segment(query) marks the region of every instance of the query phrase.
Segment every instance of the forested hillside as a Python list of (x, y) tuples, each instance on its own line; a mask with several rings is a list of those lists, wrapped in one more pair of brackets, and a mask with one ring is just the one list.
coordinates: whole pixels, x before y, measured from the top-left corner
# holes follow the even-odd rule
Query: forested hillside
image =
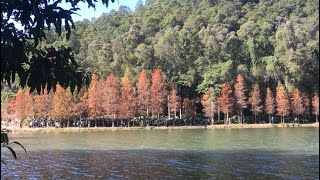
[[(137, 83), (140, 74), (144, 69), (150, 80), (155, 69), (161, 69), (165, 87), (169, 90), (172, 84), (177, 87), (177, 94), (183, 99), (192, 99), (198, 102), (206, 100), (205, 94), (211, 97), (220, 97), (223, 88), (230, 86), (235, 103), (244, 96), (244, 105), (235, 104), (234, 112), (242, 116), (244, 109), (249, 109), (253, 112), (265, 112), (261, 109), (255, 109), (248, 105), (253, 103), (251, 90), (258, 91), (262, 103), (266, 98), (267, 87), (274, 94), (282, 89), (275, 88), (281, 86), (290, 99), (294, 89), (298, 90), (299, 98), (303, 94), (311, 101), (319, 89), (319, 0), (231, 0), (146, 0), (145, 5), (140, 0), (134, 11), (123, 6), (116, 10), (90, 21), (86, 20), (76, 23), (76, 29), (72, 32), (69, 42), (65, 38), (65, 33), (60, 37), (54, 33), (47, 33), (47, 39), (40, 46), (46, 46), (50, 44), (54, 46), (66, 45), (72, 48), (77, 60), (82, 67), (98, 75), (99, 79), (104, 80), (112, 74), (118, 78), (126, 76), (126, 72), (132, 74), (132, 83), (134, 87)], [(245, 91), (241, 94), (234, 94), (238, 75), (243, 78)]]
[(103, 77), (112, 73), (120, 77), (124, 74), (124, 69), (129, 68), (136, 78), (142, 69), (146, 69), (149, 74), (156, 68), (163, 69), (167, 86), (172, 81), (178, 84), (185, 96), (193, 96), (209, 87), (228, 82), (234, 85), (237, 74), (241, 74), (251, 83), (258, 83), (264, 87), (270, 86), (274, 89), (278, 82), (282, 82), (289, 91), (295, 87), (311, 92), (319, 89), (319, 60), (319, 2), (315, 0), (302, 1), (280, 0), (257, 1), (195, 0), (149, 0), (144, 4), (138, 3), (135, 12), (123, 6), (117, 11), (111, 12), (91, 21), (85, 20), (76, 24), (77, 29), (71, 34), (71, 40), (67, 42), (53, 34), (47, 38), (47, 43), (62, 44), (72, 47), (80, 64)]

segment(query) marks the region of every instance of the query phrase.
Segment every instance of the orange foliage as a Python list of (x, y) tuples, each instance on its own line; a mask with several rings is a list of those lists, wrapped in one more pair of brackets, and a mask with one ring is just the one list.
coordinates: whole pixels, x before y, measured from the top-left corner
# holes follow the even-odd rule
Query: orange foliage
[(150, 81), (147, 76), (147, 74), (145, 70), (142, 70), (142, 71), (139, 76), (137, 84), (137, 98), (138, 114), (144, 116), (148, 117), (149, 113), (150, 97)]
[(27, 89), (24, 95), (25, 95), (26, 102), (25, 107), (25, 116), (29, 118), (32, 118), (34, 115), (34, 97), (31, 95), (30, 94), (28, 89)]
[(55, 119), (63, 120), (68, 118), (71, 112), (72, 107), (71, 104), (72, 96), (70, 91), (63, 88), (62, 88), (58, 83), (56, 87), (56, 91), (54, 94), (53, 99), (53, 103), (52, 112), (51, 116)]
[(40, 118), (44, 118), (51, 117), (52, 105), (52, 101), (53, 95), (52, 97), (52, 92), (51, 92), (48, 94), (35, 95), (34, 100), (34, 113), (35, 117)]
[(193, 118), (195, 115), (195, 101), (193, 100), (188, 99), (190, 98), (184, 98), (183, 101), (183, 113), (185, 117), (185, 118), (189, 119), (187, 118)]
[(90, 118), (95, 119), (96, 119), (102, 115), (103, 111), (102, 102), (103, 104), (103, 98), (101, 98), (103, 95), (102, 91), (103, 91), (102, 87), (102, 83), (98, 81), (98, 79), (97, 75), (93, 74), (91, 80), (88, 92), (88, 104), (89, 114)]
[(8, 120), (10, 117), (10, 104), (8, 99), (6, 98), (1, 106), (1, 119), (4, 120)]
[(18, 120), (22, 121), (25, 117), (25, 111), (26, 99), (22, 90), (20, 89), (19, 89), (16, 95), (14, 108), (15, 112), (15, 116)]
[(180, 103), (180, 98), (178, 94), (178, 91), (176, 85), (175, 86), (172, 82), (171, 86), (171, 90), (168, 96), (168, 102), (169, 114), (170, 112), (169, 117), (172, 112), (174, 116), (174, 120), (176, 117), (176, 113), (179, 109), (180, 104), (179, 101)]
[(121, 117), (125, 119), (133, 118), (134, 117), (136, 112), (135, 99), (134, 92), (134, 88), (131, 81), (132, 76), (130, 72), (127, 70), (125, 73), (123, 78), (122, 78), (121, 97)]
[(318, 122), (319, 108), (319, 95), (316, 93), (314, 93), (314, 96), (312, 100), (313, 114), (316, 115), (316, 122)]
[(266, 93), (265, 106), (265, 111), (267, 115), (268, 113), (269, 117), (269, 122), (271, 122), (270, 115), (275, 113), (275, 100), (273, 95), (272, 92), (268, 86)]
[(212, 87), (210, 87), (202, 97), (202, 98), (201, 102), (204, 108), (203, 109), (204, 114), (205, 112), (205, 116), (211, 119), (211, 125), (213, 125), (214, 117), (214, 115), (217, 111), (217, 104), (216, 99), (213, 94), (214, 92)]
[(256, 122), (256, 116), (260, 113), (262, 112), (263, 108), (262, 101), (260, 97), (260, 90), (258, 85), (256, 83), (253, 87), (253, 89), (251, 93), (250, 94), (249, 102), (251, 105), (251, 110), (253, 113), (255, 118), (254, 118), (255, 120), (255, 124)]
[(248, 104), (246, 95), (245, 94), (247, 90), (246, 91), (245, 83), (243, 77), (239, 74), (237, 77), (235, 87), (234, 85), (235, 104), (238, 111), (238, 119), (240, 124), (241, 122), (241, 118), (239, 118), (243, 116), (243, 109), (247, 108), (247, 104)]
[(234, 104), (234, 99), (232, 95), (232, 90), (229, 84), (227, 83), (225, 83), (221, 85), (221, 89), (220, 96), (219, 95), (218, 100), (221, 112), (225, 113), (227, 117), (225, 118), (227, 118), (225, 122), (225, 123), (229, 122), (229, 113), (231, 113), (233, 112)]
[(290, 106), (288, 98), (284, 87), (279, 83), (276, 89), (276, 98), (277, 110), (277, 114), (281, 116), (282, 118), (282, 123), (284, 123), (284, 116), (285, 116), (289, 115), (290, 111)]
[(166, 99), (166, 90), (164, 84), (164, 82), (161, 75), (161, 70), (159, 69), (157, 69), (153, 72), (152, 77), (152, 84), (150, 89), (151, 97), (151, 110), (153, 115), (157, 115), (158, 118), (160, 118), (160, 114), (163, 112)]
[(106, 113), (107, 117), (112, 119), (112, 128), (114, 125), (114, 120), (119, 117), (120, 100), (121, 96), (120, 91), (121, 86), (120, 85), (119, 80), (116, 76), (112, 75), (108, 76), (104, 84), (106, 85), (104, 92), (105, 92), (103, 97), (104, 101), (103, 106)]
[(299, 90), (296, 88), (294, 88), (292, 92), (291, 99), (291, 104), (292, 112), (294, 115), (298, 115), (303, 114), (304, 110), (303, 104), (303, 100)]

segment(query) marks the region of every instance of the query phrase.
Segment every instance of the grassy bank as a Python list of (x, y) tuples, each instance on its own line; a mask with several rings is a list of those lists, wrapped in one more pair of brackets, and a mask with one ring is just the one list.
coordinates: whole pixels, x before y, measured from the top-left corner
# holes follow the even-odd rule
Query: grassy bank
[(156, 130), (177, 129), (230, 129), (251, 128), (283, 128), (312, 127), (319, 127), (319, 123), (307, 124), (303, 124), (288, 123), (284, 124), (232, 124), (228, 125), (220, 124), (222, 125), (204, 126), (178, 126), (172, 127), (174, 126), (165, 127), (167, 126), (155, 127), (151, 126), (147, 127), (113, 127), (115, 128), (109, 127), (103, 127), (79, 128), (75, 127), (63, 128), (52, 128), (54, 127), (46, 128), (5, 128), (11, 130), (13, 131), (11, 132), (72, 132), (93, 131), (107, 131), (128, 130)]

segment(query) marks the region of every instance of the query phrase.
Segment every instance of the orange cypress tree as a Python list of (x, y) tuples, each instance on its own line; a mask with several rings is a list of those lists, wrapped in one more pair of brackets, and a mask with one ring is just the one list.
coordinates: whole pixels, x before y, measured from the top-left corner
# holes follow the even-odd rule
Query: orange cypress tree
[(53, 100), (52, 117), (56, 119), (63, 120), (64, 120), (68, 119), (67, 127), (69, 127), (69, 116), (71, 111), (71, 93), (67, 91), (69, 90), (63, 89), (58, 83), (56, 86), (56, 92), (54, 93)]
[(247, 99), (246, 94), (245, 96), (247, 89), (246, 91), (245, 83), (243, 77), (239, 74), (237, 77), (235, 87), (234, 85), (235, 93), (234, 91), (235, 98), (235, 102), (236, 108), (238, 112), (238, 123), (242, 123), (243, 111), (243, 109), (247, 108)]
[(201, 103), (203, 107), (204, 107), (202, 111), (204, 112), (206, 117), (210, 118), (211, 122), (211, 125), (213, 125), (214, 121), (214, 116), (217, 111), (217, 106), (216, 97), (214, 96), (214, 92), (212, 87), (210, 87), (205, 93), (202, 97)]
[(276, 89), (276, 99), (277, 111), (277, 115), (281, 116), (281, 123), (284, 123), (284, 117), (290, 114), (290, 106), (289, 102), (285, 89), (282, 84), (279, 83)]
[(316, 93), (314, 93), (314, 96), (312, 100), (313, 114), (316, 115), (316, 123), (318, 123), (319, 109), (319, 95)]
[(11, 99), (10, 102), (9, 110), (10, 114), (10, 119), (12, 120), (16, 119), (16, 108), (17, 110), (16, 105), (16, 98), (15, 97)]
[(30, 118), (34, 117), (34, 97), (32, 95), (31, 96), (29, 91), (28, 88), (25, 92), (26, 105), (25, 106), (25, 113), (26, 117)]
[(87, 103), (88, 99), (88, 92), (87, 92), (84, 90), (79, 90), (81, 91), (77, 94), (76, 101), (76, 102), (73, 108), (73, 113), (75, 116), (75, 117), (80, 119), (80, 121), (82, 117), (87, 117), (88, 113), (88, 105), (87, 107), (88, 101)]
[(179, 109), (179, 107), (180, 97), (179, 97), (177, 88), (175, 84), (171, 83), (171, 89), (168, 96), (168, 110), (169, 120), (170, 118), (171, 112), (174, 116), (173, 126), (174, 125), (175, 125), (176, 114)]
[(272, 116), (275, 112), (275, 100), (273, 95), (272, 92), (269, 87), (267, 89), (265, 103), (265, 111), (267, 115), (268, 113), (269, 117), (269, 123), (271, 123), (271, 114)]
[(152, 84), (150, 89), (151, 97), (151, 104), (152, 116), (155, 115), (157, 115), (158, 120), (160, 118), (160, 114), (163, 112), (166, 99), (166, 90), (164, 84), (164, 82), (161, 75), (161, 70), (159, 69), (157, 69), (153, 72), (152, 77)]
[(34, 97), (34, 116), (37, 118), (41, 118), (46, 116), (44, 116), (45, 110), (45, 106), (44, 102), (45, 104), (44, 99), (46, 98), (42, 98), (46, 95), (42, 94), (40, 95), (36, 94)]
[(93, 74), (91, 78), (91, 80), (88, 92), (88, 101), (89, 117), (93, 120), (94, 118), (95, 122), (95, 127), (97, 127), (97, 118), (99, 118), (102, 114), (102, 96), (101, 81), (98, 81), (98, 79), (97, 75)]
[(296, 88), (294, 88), (291, 95), (291, 109), (293, 114), (297, 116), (298, 116), (304, 113), (303, 101), (300, 91)]
[(135, 109), (135, 103), (134, 88), (131, 81), (132, 77), (132, 75), (128, 69), (125, 72), (124, 77), (122, 78), (121, 97), (121, 111), (120, 113), (121, 117), (128, 120), (128, 126), (130, 126), (130, 118), (132, 118), (134, 117), (136, 112)]
[(231, 123), (230, 119), (229, 118), (229, 113), (231, 113), (233, 112), (234, 104), (234, 99), (232, 95), (232, 90), (229, 84), (227, 83), (225, 83), (221, 85), (221, 92), (219, 97), (218, 98), (220, 108), (221, 112), (223, 112), (226, 116), (225, 123)]
[(185, 118), (188, 119), (193, 118), (195, 115), (195, 100), (187, 98), (184, 98), (183, 101), (183, 106), (182, 104), (183, 109), (183, 113)]
[(9, 122), (8, 121), (10, 117), (10, 104), (8, 98), (6, 98), (1, 106), (1, 120), (4, 120), (5, 122)]
[(138, 114), (144, 116), (148, 117), (149, 113), (150, 97), (150, 81), (147, 76), (147, 74), (145, 70), (142, 70), (139, 76), (137, 84), (137, 98)]
[(111, 75), (106, 78), (105, 85), (106, 85), (104, 93), (104, 101), (103, 106), (105, 111), (108, 118), (112, 119), (112, 127), (114, 127), (114, 120), (118, 118), (120, 109), (121, 94), (120, 93), (121, 86), (117, 77), (113, 75)]
[(260, 90), (258, 85), (256, 83), (253, 87), (253, 89), (251, 93), (250, 94), (249, 102), (251, 105), (251, 111), (253, 112), (254, 116), (255, 124), (256, 122), (256, 116), (260, 113), (262, 112), (263, 108), (262, 101), (260, 97)]
[(27, 102), (26, 103), (26, 99), (22, 90), (23, 89), (19, 89), (16, 95), (15, 102), (15, 107), (14, 105), (15, 111), (15, 117), (19, 120), (17, 121), (21, 121), (18, 123), (21, 123), (26, 116), (25, 113), (25, 106)]

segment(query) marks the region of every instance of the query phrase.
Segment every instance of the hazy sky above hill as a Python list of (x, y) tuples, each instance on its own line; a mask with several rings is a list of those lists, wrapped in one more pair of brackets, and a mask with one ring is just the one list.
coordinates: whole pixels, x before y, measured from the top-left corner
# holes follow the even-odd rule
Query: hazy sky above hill
[[(92, 18), (96, 18), (100, 17), (103, 13), (108, 13), (112, 10), (118, 10), (121, 5), (129, 7), (133, 12), (134, 10), (136, 5), (138, 1), (139, 0), (117, 0), (113, 3), (111, 3), (111, 0), (108, 7), (104, 6), (101, 1), (99, 1), (96, 3), (96, 7), (95, 9), (91, 7), (89, 9), (87, 3), (80, 2), (78, 3), (78, 7), (81, 9), (77, 11), (77, 14), (79, 15), (73, 14), (72, 17), (74, 21), (74, 22), (84, 20), (82, 19), (86, 19), (91, 20)], [(68, 4), (64, 3), (63, 2), (60, 6), (65, 9), (69, 9), (72, 7)], [(13, 20), (8, 21), (14, 23), (16, 28), (18, 29), (22, 29), (21, 25)], [(146, 0), (142, 0), (143, 4), (145, 1)]]
[[(133, 12), (138, 1), (139, 0), (117, 0), (113, 3), (110, 2), (108, 7), (104, 6), (101, 1), (98, 1), (96, 4), (96, 9), (92, 8), (88, 8), (88, 7), (87, 3), (82, 3), (81, 1), (78, 5), (79, 8), (81, 9), (76, 12), (80, 15), (72, 15), (74, 22), (84, 20), (82, 19), (86, 19), (90, 20), (93, 18), (97, 18), (103, 14), (104, 13), (109, 13), (112, 9), (117, 10), (121, 5), (129, 7)], [(69, 8), (72, 6), (69, 6), (66, 4), (61, 7), (65, 8)], [(141, 1), (145, 2), (145, 0), (143, 0)]]

